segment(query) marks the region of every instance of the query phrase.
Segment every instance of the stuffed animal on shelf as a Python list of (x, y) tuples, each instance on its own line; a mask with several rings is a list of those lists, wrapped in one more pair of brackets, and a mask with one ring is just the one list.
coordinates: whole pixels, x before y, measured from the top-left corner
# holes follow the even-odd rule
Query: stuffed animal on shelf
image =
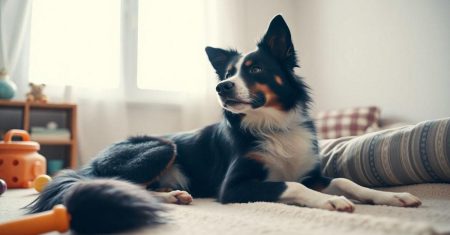
[(45, 84), (39, 84), (29, 83), (29, 85), (31, 89), (26, 95), (27, 101), (38, 102), (47, 103), (48, 99), (48, 98), (43, 92), (44, 87), (45, 89)]

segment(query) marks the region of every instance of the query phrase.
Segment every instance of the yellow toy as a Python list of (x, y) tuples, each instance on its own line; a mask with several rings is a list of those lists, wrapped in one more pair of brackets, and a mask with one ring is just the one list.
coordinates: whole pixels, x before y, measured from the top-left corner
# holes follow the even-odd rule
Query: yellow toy
[(43, 191), (48, 184), (52, 179), (50, 176), (43, 174), (45, 175), (39, 175), (33, 182), (33, 186), (36, 191), (41, 192)]

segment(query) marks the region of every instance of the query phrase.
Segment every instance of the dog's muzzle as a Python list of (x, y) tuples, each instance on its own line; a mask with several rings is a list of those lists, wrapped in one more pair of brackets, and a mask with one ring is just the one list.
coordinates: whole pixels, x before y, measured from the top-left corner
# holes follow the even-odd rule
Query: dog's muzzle
[(219, 83), (216, 87), (216, 90), (221, 101), (224, 106), (227, 107), (229, 106), (236, 107), (239, 105), (250, 105), (250, 101), (249, 101), (245, 98), (238, 96), (240, 95), (242, 91), (242, 87), (239, 87), (239, 83), (236, 83), (236, 81), (232, 81), (228, 80), (227, 81), (223, 81)]

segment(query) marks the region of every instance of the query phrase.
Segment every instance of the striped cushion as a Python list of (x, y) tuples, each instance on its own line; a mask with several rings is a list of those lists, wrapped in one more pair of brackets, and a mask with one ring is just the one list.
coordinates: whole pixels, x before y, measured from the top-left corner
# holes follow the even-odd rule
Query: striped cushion
[(416, 125), (381, 131), (368, 134), (358, 137), (344, 137), (334, 140), (325, 140), (321, 141), (321, 150), (323, 167), (323, 171), (326, 176), (333, 177), (343, 177), (348, 178), (364, 186), (385, 186), (432, 182), (450, 182), (450, 118), (445, 119), (422, 122)]

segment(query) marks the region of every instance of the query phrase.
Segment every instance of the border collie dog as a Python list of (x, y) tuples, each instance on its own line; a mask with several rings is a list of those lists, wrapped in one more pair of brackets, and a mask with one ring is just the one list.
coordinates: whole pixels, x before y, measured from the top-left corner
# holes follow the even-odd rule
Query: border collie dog
[[(371, 204), (410, 207), (415, 207), (421, 204), (419, 199), (408, 193), (396, 193), (377, 191), (360, 186), (347, 179), (341, 178), (331, 179), (321, 175), (318, 144), (313, 121), (309, 114), (310, 97), (308, 88), (302, 79), (294, 74), (294, 68), (299, 66), (288, 27), (282, 16), (278, 15), (271, 21), (267, 31), (253, 52), (242, 54), (236, 51), (207, 47), (206, 53), (219, 79), (216, 89), (220, 104), (223, 108), (224, 117), (222, 121), (199, 130), (157, 137), (139, 136), (115, 144), (102, 151), (89, 165), (78, 171), (65, 171), (59, 174), (28, 208), (33, 213), (50, 209), (56, 204), (64, 203), (73, 217), (71, 225), (80, 232), (106, 232), (117, 231), (155, 222), (160, 206), (153, 198), (159, 198), (167, 202), (189, 204), (193, 197), (213, 197), (222, 203), (254, 202), (258, 201), (277, 202), (336, 211), (352, 212), (355, 208), (352, 200)], [(172, 189), (164, 192), (160, 189)]]

